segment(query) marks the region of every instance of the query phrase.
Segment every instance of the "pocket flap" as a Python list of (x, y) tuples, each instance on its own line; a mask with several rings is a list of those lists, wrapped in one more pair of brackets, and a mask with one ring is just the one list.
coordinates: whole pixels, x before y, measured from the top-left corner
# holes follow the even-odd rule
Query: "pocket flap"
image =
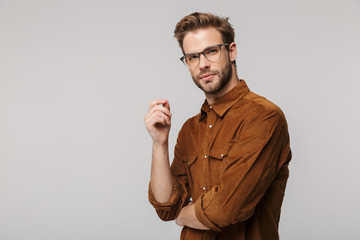
[(197, 157), (197, 153), (187, 153), (183, 155), (182, 161), (188, 165), (189, 166), (190, 166), (196, 161)]
[(209, 155), (213, 158), (219, 160), (221, 160), (225, 158), (228, 154), (228, 147), (226, 146), (222, 146), (218, 147), (214, 147), (211, 149), (210, 150)]

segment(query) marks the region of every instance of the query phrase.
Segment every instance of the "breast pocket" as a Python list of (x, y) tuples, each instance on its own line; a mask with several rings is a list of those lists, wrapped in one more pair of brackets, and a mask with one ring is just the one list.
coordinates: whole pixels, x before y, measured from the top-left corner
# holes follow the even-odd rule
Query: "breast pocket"
[(209, 187), (213, 187), (215, 185), (219, 185), (221, 182), (221, 178), (225, 168), (227, 162), (228, 150), (228, 146), (217, 146), (219, 147), (214, 147), (210, 150), (209, 155), (209, 162), (208, 162), (210, 174), (210, 178), (211, 186)]

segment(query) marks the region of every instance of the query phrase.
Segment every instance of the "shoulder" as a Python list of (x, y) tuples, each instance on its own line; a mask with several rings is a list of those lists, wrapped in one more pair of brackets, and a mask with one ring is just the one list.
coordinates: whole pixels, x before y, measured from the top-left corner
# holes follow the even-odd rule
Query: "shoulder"
[(255, 93), (251, 91), (243, 97), (240, 101), (235, 104), (232, 113), (232, 118), (242, 118), (247, 122), (251, 122), (256, 119), (269, 117), (269, 120), (272, 119), (286, 124), (286, 119), (284, 114), (280, 107), (271, 101), (266, 98)]
[(193, 128), (197, 126), (198, 126), (201, 116), (201, 113), (199, 113), (194, 116), (187, 119), (182, 126), (182, 127), (180, 131), (185, 131), (189, 128)]
[(195, 134), (197, 131), (199, 124), (201, 116), (201, 113), (199, 113), (194, 116), (190, 118), (187, 119), (182, 126), (177, 137), (181, 139), (187, 137), (185, 136), (189, 136), (191, 134)]
[(193, 149), (196, 144), (196, 140), (199, 133), (199, 123), (201, 115), (201, 113), (198, 114), (186, 120), (184, 124), (182, 126), (178, 134), (176, 144), (175, 151), (178, 152), (182, 152), (189, 151), (189, 149)]
[(231, 112), (231, 118), (233, 123), (239, 125), (240, 130), (236, 135), (236, 142), (241, 142), (253, 147), (254, 149), (265, 144), (270, 141), (276, 140), (279, 145), (284, 146), (289, 142), (289, 138), (286, 119), (281, 109), (274, 103), (264, 97), (252, 92), (250, 92), (235, 104)]

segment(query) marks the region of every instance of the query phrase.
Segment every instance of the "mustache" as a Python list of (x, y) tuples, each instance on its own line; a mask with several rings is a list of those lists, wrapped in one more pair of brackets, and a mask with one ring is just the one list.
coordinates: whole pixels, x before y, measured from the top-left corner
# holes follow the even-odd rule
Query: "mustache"
[(202, 75), (209, 74), (217, 74), (220, 72), (218, 71), (204, 70), (206, 71), (201, 71), (197, 76), (198, 79), (200, 79)]

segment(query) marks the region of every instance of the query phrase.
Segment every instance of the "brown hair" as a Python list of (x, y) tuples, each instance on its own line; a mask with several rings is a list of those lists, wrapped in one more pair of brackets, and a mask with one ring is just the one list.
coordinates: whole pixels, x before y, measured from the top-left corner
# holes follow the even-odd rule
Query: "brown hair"
[(174, 36), (178, 41), (179, 44), (182, 50), (183, 44), (183, 40), (186, 34), (191, 31), (194, 31), (200, 28), (213, 27), (217, 29), (221, 34), (224, 42), (229, 44), (234, 41), (234, 37), (235, 35), (234, 30), (232, 26), (228, 21), (229, 17), (223, 18), (210, 13), (204, 13), (194, 12), (180, 20), (177, 24), (174, 31)]

